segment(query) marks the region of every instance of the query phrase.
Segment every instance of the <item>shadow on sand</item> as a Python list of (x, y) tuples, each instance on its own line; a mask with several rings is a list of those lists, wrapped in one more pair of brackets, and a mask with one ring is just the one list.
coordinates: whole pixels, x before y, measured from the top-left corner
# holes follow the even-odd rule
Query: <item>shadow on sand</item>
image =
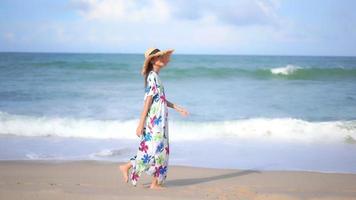
[(241, 171), (230, 173), (219, 175), (209, 177), (199, 178), (189, 178), (185, 179), (167, 180), (166, 183), (167, 187), (177, 187), (191, 185), (202, 183), (210, 182), (212, 181), (230, 178), (234, 177), (241, 176), (253, 173), (261, 173), (261, 171), (255, 170), (243, 170)]

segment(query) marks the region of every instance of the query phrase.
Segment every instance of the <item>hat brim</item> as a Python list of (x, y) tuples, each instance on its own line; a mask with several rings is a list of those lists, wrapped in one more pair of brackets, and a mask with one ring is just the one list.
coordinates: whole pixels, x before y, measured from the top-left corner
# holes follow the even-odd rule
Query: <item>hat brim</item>
[(167, 55), (171, 56), (170, 55), (174, 52), (174, 49), (166, 49), (168, 50), (163, 50), (151, 55), (146, 58), (145, 59), (142, 69), (142, 72), (146, 69), (151, 59), (156, 56)]

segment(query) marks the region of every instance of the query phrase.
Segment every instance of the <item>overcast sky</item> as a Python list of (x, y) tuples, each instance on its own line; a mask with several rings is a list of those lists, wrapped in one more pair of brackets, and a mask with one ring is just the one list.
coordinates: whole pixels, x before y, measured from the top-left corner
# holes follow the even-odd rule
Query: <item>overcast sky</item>
[(247, 54), (270, 55), (347, 55), (356, 56), (356, 1), (350, 0), (226, 0), (25, 0), (0, 0), (0, 51), (64, 52), (142, 53), (149, 47), (156, 47), (161, 49), (174, 48), (176, 54)]

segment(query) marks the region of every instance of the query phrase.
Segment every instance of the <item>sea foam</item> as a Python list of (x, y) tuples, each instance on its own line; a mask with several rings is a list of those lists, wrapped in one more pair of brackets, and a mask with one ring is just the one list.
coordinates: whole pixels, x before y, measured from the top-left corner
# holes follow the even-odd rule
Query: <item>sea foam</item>
[(284, 66), (286, 67), (282, 67), (274, 68), (270, 69), (272, 74), (288, 75), (295, 73), (297, 70), (302, 69), (302, 68), (298, 66), (292, 65), (288, 64), (290, 65)]
[[(251, 139), (276, 140), (298, 142), (341, 142), (343, 143), (356, 138), (356, 120), (350, 121), (339, 121), (311, 122), (300, 119), (290, 118), (253, 118), (246, 119), (223, 121), (202, 122), (184, 121), (175, 121), (171, 120), (169, 123), (169, 134), (170, 140), (178, 141), (191, 140), (218, 139)], [(0, 134), (4, 135), (8, 134), (20, 136), (46, 136), (69, 137), (84, 138), (107, 139), (138, 139), (135, 132), (138, 123), (138, 119), (125, 121), (115, 120), (107, 120), (43, 117), (39, 117), (9, 114), (4, 112), (0, 112)], [(101, 152), (105, 154), (108, 152)]]

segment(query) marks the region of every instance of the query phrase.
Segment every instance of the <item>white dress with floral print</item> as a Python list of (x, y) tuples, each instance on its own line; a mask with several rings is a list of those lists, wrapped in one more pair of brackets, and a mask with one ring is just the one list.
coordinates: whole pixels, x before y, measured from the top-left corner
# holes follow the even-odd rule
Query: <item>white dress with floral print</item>
[(164, 89), (160, 79), (159, 74), (154, 71), (150, 71), (147, 77), (147, 86), (145, 90), (144, 100), (146, 100), (147, 96), (152, 95), (152, 103), (145, 120), (143, 134), (140, 138), (140, 144), (136, 155), (131, 158), (130, 161), (133, 166), (130, 175), (131, 183), (135, 186), (142, 172), (145, 172), (150, 175), (158, 178), (159, 185), (161, 184), (166, 180), (168, 168), (169, 148), (168, 125), (168, 109)]

